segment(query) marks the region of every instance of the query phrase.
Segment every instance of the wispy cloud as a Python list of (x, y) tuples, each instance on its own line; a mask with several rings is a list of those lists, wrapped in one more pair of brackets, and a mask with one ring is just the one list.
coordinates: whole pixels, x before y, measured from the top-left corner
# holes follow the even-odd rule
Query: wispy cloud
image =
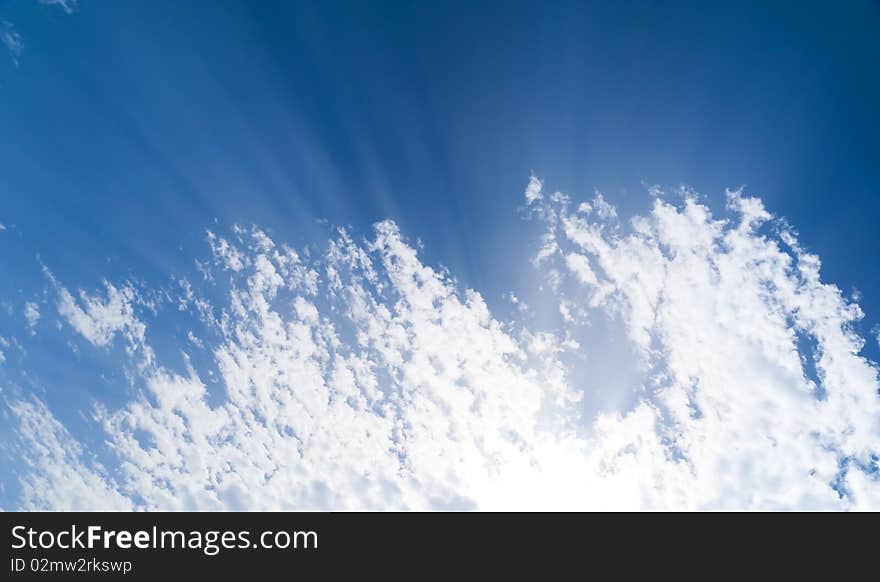
[[(191, 313), (202, 328), (183, 328), (177, 347), (184, 355), (184, 369), (173, 369), (152, 352), (148, 303), (132, 285), (106, 283), (102, 291), (74, 294), (55, 281), (58, 314), (97, 349), (126, 342), (137, 396), (114, 409), (95, 402), (93, 420), (104, 430), (111, 458), (99, 465), (38, 399), (13, 402), (21, 448), (28, 460), (21, 504), (26, 507), (207, 509), (556, 508), (880, 508), (877, 456), (880, 439), (877, 368), (859, 355), (861, 340), (852, 329), (862, 312), (834, 286), (821, 281), (818, 259), (803, 250), (792, 233), (777, 226), (760, 201), (732, 191), (725, 216), (716, 217), (693, 195), (668, 199), (657, 189), (652, 212), (626, 220), (601, 194), (580, 203), (560, 194), (545, 197), (533, 179), (527, 190), (527, 204), (547, 227), (535, 267), (568, 317), (551, 330), (494, 317), (480, 293), (458, 287), (450, 276), (424, 263), (393, 222), (378, 222), (370, 239), (360, 241), (341, 229), (320, 253), (298, 252), (253, 227), (208, 235), (211, 258), (199, 264), (213, 274), (202, 287), (185, 281), (165, 293), (174, 314)], [(585, 419), (582, 404), (593, 398), (590, 369), (576, 371), (566, 362), (595, 347), (572, 340), (594, 317), (619, 323), (635, 354), (625, 365), (646, 371), (634, 403)], [(193, 348), (213, 361), (206, 369), (188, 359)]]
[(35, 328), (40, 318), (40, 312), (38, 304), (34, 302), (26, 302), (24, 309), (24, 314), (29, 330), (31, 334), (35, 333)]
[[(15, 28), (13, 22), (5, 21), (0, 21), (0, 40), (10, 53), (13, 63), (17, 66), (19, 65), (24, 46), (21, 36)], [(40, 4), (60, 7), (66, 14), (72, 14), (76, 9), (78, 5), (77, 0), (39, 0)]]
[(106, 282), (106, 298), (81, 292), (78, 300), (65, 288), (59, 287), (58, 312), (74, 329), (95, 346), (107, 346), (118, 332), (125, 334), (129, 340), (129, 344), (134, 346), (142, 343), (145, 326), (134, 316), (132, 304), (136, 299), (134, 290), (129, 286), (118, 288)]
[(77, 0), (39, 0), (40, 4), (56, 6), (62, 9), (67, 13), (70, 14), (76, 9), (78, 4)]
[[(614, 427), (642, 414), (646, 426), (622, 442), (609, 462), (620, 471), (648, 472), (674, 505), (689, 507), (832, 507), (841, 504), (866, 507), (878, 507), (877, 453), (880, 446), (880, 399), (877, 367), (859, 355), (862, 343), (852, 325), (863, 316), (859, 306), (847, 300), (837, 287), (821, 282), (818, 258), (802, 250), (793, 234), (784, 228), (774, 237), (766, 237), (766, 227), (779, 229), (759, 199), (728, 192), (729, 215), (719, 220), (691, 192), (674, 204), (659, 195), (650, 214), (621, 225), (609, 210), (594, 215), (571, 213), (563, 200), (538, 209), (546, 221), (559, 261), (573, 277), (570, 285), (560, 284), (561, 293), (577, 296), (622, 319), (649, 372), (649, 393), (633, 412), (618, 419), (599, 419)], [(817, 373), (808, 374), (806, 360), (812, 361)]]
[(115, 490), (108, 479), (103, 474), (103, 467), (90, 461), (80, 445), (38, 398), (11, 403), (11, 411), (18, 420), (18, 437), (23, 443), (38, 444), (40, 446), (30, 446), (24, 459), (27, 470), (22, 477), (21, 508), (29, 510), (42, 510), (62, 508), (85, 507), (100, 508), (104, 510), (124, 510), (133, 508), (131, 502)]
[(23, 43), (20, 35), (16, 30), (13, 24), (7, 21), (2, 21), (0, 24), (0, 40), (9, 52), (14, 64), (18, 67), (23, 48)]

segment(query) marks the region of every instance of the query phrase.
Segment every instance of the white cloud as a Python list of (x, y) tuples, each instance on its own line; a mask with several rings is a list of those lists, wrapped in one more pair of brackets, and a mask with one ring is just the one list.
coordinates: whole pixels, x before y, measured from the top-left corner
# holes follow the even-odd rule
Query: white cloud
[(58, 312), (74, 329), (93, 345), (102, 347), (109, 345), (117, 333), (121, 333), (127, 338), (129, 347), (132, 350), (144, 344), (145, 325), (137, 319), (134, 313), (134, 306), (139, 300), (134, 289), (129, 285), (119, 288), (105, 281), (106, 298), (84, 292), (80, 292), (78, 301), (65, 287), (58, 286)]
[[(851, 327), (863, 314), (833, 286), (820, 281), (818, 259), (800, 250), (792, 234), (782, 234), (792, 251), (758, 231), (771, 217), (759, 200), (732, 191), (729, 195), (730, 219), (718, 220), (690, 194), (679, 207), (658, 199), (650, 215), (632, 219), (629, 233), (621, 233), (606, 224), (610, 213), (591, 222), (559, 205), (541, 214), (557, 216), (565, 236), (554, 237), (576, 286), (603, 311), (621, 316), (651, 375), (650, 395), (632, 413), (599, 420), (599, 424), (614, 428), (640, 417), (642, 425), (624, 442), (627, 455), (608, 461), (610, 467), (651, 473), (652, 489), (644, 499), (660, 506), (750, 508), (816, 508), (875, 506), (880, 501), (875, 458), (880, 448), (880, 404), (876, 367), (859, 355), (862, 342)], [(819, 378), (808, 378), (801, 358), (814, 358)], [(799, 352), (799, 337), (814, 346), (811, 354)], [(659, 489), (675, 496), (671, 499), (656, 496)], [(619, 439), (618, 428), (604, 429)]]
[(604, 196), (600, 192), (596, 192), (594, 198), (593, 202), (590, 206), (592, 210), (594, 210), (601, 219), (608, 220), (616, 218), (617, 216), (616, 208), (605, 200)]
[[(113, 478), (115, 490), (144, 506), (177, 509), (242, 508), (415, 508), (474, 507), (489, 503), (511, 467), (540, 465), (535, 444), (542, 440), (553, 409), (572, 399), (553, 356), (553, 337), (544, 337), (540, 346), (526, 348), (491, 317), (483, 299), (474, 291), (459, 293), (445, 276), (422, 264), (391, 222), (377, 224), (374, 240), (358, 244), (342, 231), (319, 262), (307, 265), (293, 250), (280, 247), (258, 230), (242, 234), (243, 246), (212, 237), (217, 264), (235, 281), (218, 324), (223, 340), (210, 346), (222, 379), (225, 401), (209, 406), (208, 389), (194, 369), (182, 376), (156, 364), (141, 368), (144, 391), (135, 401), (117, 410), (100, 410), (98, 416), (120, 461)], [(59, 285), (59, 310), (74, 328), (99, 347), (110, 343), (117, 332), (135, 327), (143, 341), (132, 295), (107, 284), (106, 298), (81, 292), (80, 305)]]
[(200, 349), (204, 349), (204, 345), (202, 341), (198, 337), (194, 335), (191, 330), (187, 332), (187, 339), (191, 344)]
[(531, 204), (543, 198), (542, 190), (543, 186), (542, 182), (536, 177), (532, 175), (525, 191), (525, 197), (527, 204)]
[(73, 510), (85, 507), (99, 508), (103, 510), (122, 510), (131, 509), (132, 503), (115, 490), (105, 475), (103, 467), (88, 461), (81, 447), (55, 418), (41, 400), (35, 399), (13, 402), (9, 408), (18, 422), (18, 438), (26, 449), (21, 458), (28, 469), (22, 477), (22, 489), (21, 508), (27, 510)]
[(24, 309), (24, 315), (29, 329), (32, 334), (35, 333), (35, 327), (40, 318), (39, 306), (34, 302), (26, 302)]
[[(9, 52), (14, 64), (17, 66), (23, 49), (23, 43), (20, 35), (15, 29), (14, 25), (10, 22), (3, 20), (0, 24), (0, 39)], [(2, 224), (0, 224), (0, 230), (5, 230)]]
[[(134, 507), (171, 509), (596, 508), (880, 508), (876, 461), (880, 440), (877, 368), (858, 355), (862, 340), (851, 329), (862, 312), (833, 286), (820, 281), (818, 258), (801, 251), (793, 234), (768, 235), (771, 218), (758, 200), (730, 193), (728, 218), (717, 219), (692, 196), (675, 205), (658, 196), (651, 213), (620, 224), (614, 207), (597, 195), (587, 209), (572, 213), (566, 196), (534, 197), (529, 207), (548, 225), (537, 267), (552, 283), (565, 319), (555, 332), (495, 319), (479, 292), (459, 289), (446, 274), (425, 265), (391, 222), (378, 223), (371, 241), (357, 241), (341, 230), (321, 256), (297, 253), (256, 229), (236, 229), (233, 239), (210, 233), (214, 274), (204, 284), (228, 290), (225, 301), (212, 296), (211, 317), (202, 316), (200, 289), (186, 283), (168, 304), (192, 313), (205, 326), (196, 336), (188, 328), (180, 349), (202, 344), (218, 373), (219, 391), (187, 357), (185, 372), (172, 370), (153, 356), (147, 341), (145, 304), (129, 285), (75, 298), (57, 282), (59, 314), (95, 346), (108, 346), (119, 335), (151, 357), (138, 356), (139, 392), (132, 401), (111, 410), (98, 403), (95, 414), (117, 459), (103, 468), (88, 460), (75, 440), (39, 401), (16, 404), (24, 450), (38, 449), (23, 485), (25, 506), (52, 508)], [(582, 419), (582, 406), (598, 396), (581, 388), (592, 372), (562, 363), (591, 350), (603, 337), (575, 336), (592, 313), (620, 323), (636, 357), (625, 365), (644, 369), (646, 381), (631, 404)], [(805, 357), (815, 361), (815, 378), (805, 370)]]
[(70, 14), (76, 9), (78, 3), (77, 0), (39, 0), (40, 4), (48, 5), (57, 6), (61, 8), (65, 13)]
[[(13, 23), (4, 20), (0, 22), (0, 40), (9, 52), (15, 66), (18, 66), (24, 46), (21, 35), (17, 31)], [(72, 14), (78, 6), (77, 0), (39, 0), (40, 4), (60, 7), (66, 14)], [(5, 230), (0, 223), (0, 231)]]

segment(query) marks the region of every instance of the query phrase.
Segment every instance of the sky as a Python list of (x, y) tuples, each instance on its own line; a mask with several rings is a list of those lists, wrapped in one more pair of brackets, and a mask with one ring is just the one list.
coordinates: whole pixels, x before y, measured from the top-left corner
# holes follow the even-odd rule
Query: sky
[(0, 7), (0, 331), (0, 508), (325, 509), (644, 508), (880, 508), (880, 381), (880, 269), (876, 219), (880, 212), (878, 3), (642, 2), (310, 2), (5, 0)]

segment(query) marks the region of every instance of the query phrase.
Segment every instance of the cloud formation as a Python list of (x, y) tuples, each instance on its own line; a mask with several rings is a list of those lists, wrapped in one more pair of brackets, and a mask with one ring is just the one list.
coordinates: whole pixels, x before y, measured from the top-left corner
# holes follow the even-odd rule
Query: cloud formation
[[(877, 368), (859, 355), (863, 340), (851, 329), (862, 311), (819, 276), (819, 259), (801, 249), (794, 233), (774, 221), (759, 200), (730, 192), (727, 217), (715, 218), (693, 193), (669, 200), (658, 190), (652, 212), (625, 222), (601, 193), (579, 204), (562, 194), (544, 195), (542, 182), (533, 176), (525, 192), (527, 206), (546, 228), (532, 263), (564, 317), (560, 328), (538, 329), (522, 320), (499, 321), (477, 291), (459, 288), (448, 275), (423, 263), (392, 221), (379, 222), (368, 240), (338, 230), (321, 253), (295, 251), (254, 227), (207, 235), (212, 258), (199, 264), (204, 286), (185, 280), (163, 293), (165, 306), (192, 316), (193, 326), (181, 333), (182, 370), (161, 361), (151, 345), (150, 321), (158, 309), (136, 285), (105, 283), (103, 292), (71, 292), (53, 278), (58, 315), (96, 350), (124, 341), (135, 379), (136, 397), (119, 407), (94, 402), (90, 417), (103, 431), (109, 452), (98, 462), (36, 397), (10, 403), (20, 451), (29, 460), (20, 505), (39, 508), (298, 509), (879, 508), (880, 502), (877, 462), (880, 414)], [(603, 338), (581, 333), (599, 318), (617, 324), (633, 348), (631, 366), (645, 379), (632, 403), (591, 417), (584, 416), (592, 371), (568, 362), (592, 347), (572, 337)]]
[(32, 334), (35, 333), (35, 328), (40, 318), (40, 313), (38, 304), (34, 302), (26, 302), (24, 309), (24, 314), (29, 330)]
[(56, 6), (62, 9), (65, 13), (69, 14), (73, 13), (76, 8), (78, 3), (77, 0), (39, 0), (40, 4), (48, 5), (52, 6)]
[[(580, 301), (621, 319), (649, 377), (648, 392), (635, 409), (619, 419), (620, 424), (643, 414), (643, 425), (610, 464), (653, 473), (655, 488), (667, 491), (674, 507), (785, 508), (877, 507), (880, 418), (877, 367), (859, 355), (864, 342), (851, 327), (864, 314), (834, 286), (821, 282), (819, 258), (802, 250), (793, 232), (774, 221), (759, 200), (728, 191), (729, 218), (715, 219), (694, 193), (685, 192), (676, 204), (658, 197), (650, 214), (621, 224), (614, 213), (601, 209), (600, 199), (573, 212), (567, 196), (534, 208), (548, 226), (540, 255), (546, 265), (562, 264), (574, 284), (567, 288)], [(653, 449), (662, 446), (665, 456), (658, 458)]]
[[(20, 35), (16, 30), (13, 24), (7, 21), (2, 21), (0, 24), (0, 40), (9, 52), (14, 64), (18, 66), (23, 48), (23, 43)], [(5, 230), (1, 224), (0, 230)]]
[[(5, 20), (0, 21), (0, 40), (9, 52), (13, 62), (16, 67), (19, 65), (24, 46), (21, 35), (16, 29), (13, 23)], [(72, 14), (76, 9), (78, 5), (77, 0), (39, 0), (40, 4), (51, 6), (55, 6), (61, 9), (67, 14)], [(4, 230), (1, 224), (0, 230)]]

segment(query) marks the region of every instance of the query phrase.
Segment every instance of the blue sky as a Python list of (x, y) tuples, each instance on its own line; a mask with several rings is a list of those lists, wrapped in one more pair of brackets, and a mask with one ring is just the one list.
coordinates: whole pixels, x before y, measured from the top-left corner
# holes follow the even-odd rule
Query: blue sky
[[(89, 396), (118, 405), (124, 401), (123, 345), (71, 355), (72, 331), (29, 335), (23, 313), (25, 302), (38, 302), (47, 327), (56, 298), (42, 266), (65, 288), (99, 290), (103, 281), (135, 280), (155, 289), (193, 273), (194, 258), (205, 255), (205, 229), (228, 231), (234, 224), (253, 225), (298, 248), (326, 240), (335, 224), (366, 234), (374, 222), (391, 218), (411, 240), (421, 242), (420, 257), (427, 265), (445, 265), (462, 285), (480, 291), (493, 312), (510, 312), (504, 293), (532, 296), (541, 284), (525, 257), (537, 250), (544, 223), (524, 218), (523, 190), (532, 173), (544, 181), (544, 189), (589, 199), (597, 189), (625, 215), (650, 211), (652, 184), (671, 190), (684, 183), (703, 194), (705, 206), (722, 213), (725, 188), (743, 187), (799, 232), (801, 245), (822, 259), (822, 276), (849, 296), (856, 291), (866, 317), (854, 327), (866, 340), (865, 357), (880, 360), (874, 328), (880, 320), (880, 244), (875, 229), (880, 211), (880, 148), (878, 3), (856, 1), (840, 6), (819, 2), (732, 2), (710, 6), (697, 2), (168, 2), (140, 1), (58, 3), (12, 0), (0, 3), (0, 21), (19, 35), (21, 48), (0, 56), (0, 237), (0, 337), (19, 337), (28, 355), (14, 362), (7, 348), (6, 382), (39, 394), (83, 442), (101, 441), (73, 404)], [(150, 330), (159, 338), (183, 331), (186, 324), (170, 317)], [(156, 353), (175, 351), (157, 340)]]

